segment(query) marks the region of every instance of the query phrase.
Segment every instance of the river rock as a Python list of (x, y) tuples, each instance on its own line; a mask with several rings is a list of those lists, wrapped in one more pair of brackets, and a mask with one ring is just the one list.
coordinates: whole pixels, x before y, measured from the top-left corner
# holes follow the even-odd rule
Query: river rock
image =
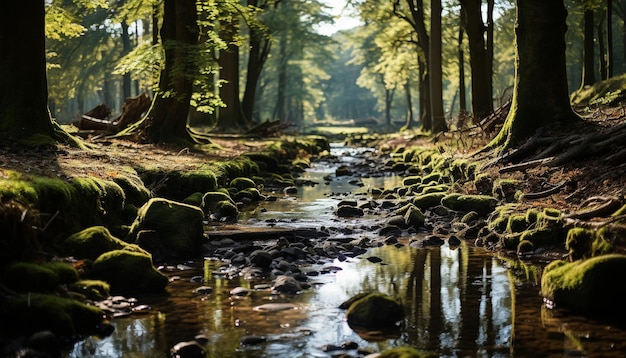
[(402, 305), (393, 298), (389, 296), (379, 293), (372, 293), (364, 296), (351, 303), (346, 313), (348, 323), (352, 326), (384, 329), (392, 327), (396, 327), (396, 323), (404, 318), (405, 314)]
[(607, 318), (623, 320), (626, 316), (626, 307), (623, 302), (626, 292), (626, 285), (621, 284), (619, 279), (626, 276), (626, 255), (612, 254), (574, 262), (554, 261), (544, 268), (541, 283), (541, 292), (544, 297), (558, 307), (562, 307), (580, 313)]
[(205, 349), (198, 342), (194, 341), (188, 341), (186, 342), (182, 342), (178, 343), (173, 347), (172, 347), (170, 351), (171, 357), (180, 358), (204, 358), (206, 355)]
[(204, 215), (203, 211), (197, 207), (169, 200), (158, 198), (152, 198), (144, 206), (139, 209), (137, 217), (131, 227), (127, 241), (135, 242), (138, 233), (142, 230), (156, 230), (159, 234), (160, 245), (155, 245), (163, 248), (166, 251), (160, 254), (166, 257), (189, 257), (197, 255), (202, 244), (206, 242), (203, 225)]
[(94, 226), (85, 229), (68, 237), (63, 244), (63, 250), (66, 255), (75, 257), (77, 259), (87, 259), (94, 260), (102, 254), (109, 251), (121, 249), (135, 252), (148, 253), (137, 245), (127, 243), (120, 239), (113, 236), (107, 228), (103, 226)]
[(251, 291), (247, 288), (241, 287), (235, 287), (229, 292), (231, 296), (242, 297), (248, 296), (249, 295)]
[(303, 290), (300, 284), (294, 277), (286, 275), (281, 275), (276, 278), (273, 285), (272, 290), (277, 293), (282, 294), (295, 294)]
[(294, 304), (290, 303), (267, 303), (269, 304), (265, 304), (258, 306), (257, 306), (252, 309), (256, 311), (267, 312), (272, 312), (289, 310), (296, 309), (299, 307)]
[(345, 206), (345, 205), (337, 208), (336, 215), (340, 217), (360, 217), (364, 215), (364, 210), (360, 208), (352, 206)]
[(251, 263), (256, 266), (262, 268), (269, 268), (272, 263), (272, 258), (271, 254), (265, 251), (261, 250), (257, 250), (251, 253), (249, 258)]
[(148, 292), (159, 292), (163, 291), (168, 282), (168, 278), (156, 270), (149, 255), (121, 250), (114, 250), (101, 255), (94, 261), (91, 273), (93, 277), (108, 282), (111, 286), (111, 291)]
[(343, 176), (349, 176), (353, 174), (352, 170), (348, 167), (344, 165), (342, 165), (336, 169), (335, 175), (338, 177)]

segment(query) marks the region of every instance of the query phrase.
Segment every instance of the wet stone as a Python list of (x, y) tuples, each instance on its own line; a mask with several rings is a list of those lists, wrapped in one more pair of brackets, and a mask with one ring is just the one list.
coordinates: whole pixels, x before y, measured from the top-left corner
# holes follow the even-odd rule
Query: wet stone
[(364, 210), (357, 207), (349, 206), (339, 206), (336, 212), (336, 215), (340, 217), (359, 217), (364, 216)]

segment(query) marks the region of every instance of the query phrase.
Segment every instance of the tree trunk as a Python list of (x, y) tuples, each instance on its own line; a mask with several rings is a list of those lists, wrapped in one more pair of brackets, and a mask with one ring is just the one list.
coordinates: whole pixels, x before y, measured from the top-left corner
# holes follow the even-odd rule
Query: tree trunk
[(228, 45), (226, 49), (220, 50), (218, 61), (220, 67), (219, 76), (224, 82), (219, 89), (220, 97), (226, 106), (218, 108), (218, 127), (223, 130), (232, 130), (246, 125), (242, 115), (242, 111), (240, 99), (239, 72), (239, 48), (234, 42), (238, 31), (238, 27), (236, 18), (228, 22), (221, 24), (220, 36)]
[(78, 141), (60, 128), (53, 122), (48, 109), (48, 95), (46, 71), (45, 39), (44, 28), (45, 7), (43, 1), (10, 1), (2, 3), (0, 13), (0, 82), (0, 138), (16, 140), (22, 143), (38, 145), (45, 144), (53, 144), (56, 140), (77, 145)]
[[(123, 50), (122, 54), (123, 56), (127, 54), (131, 51), (131, 45), (129, 33), (128, 29), (128, 25), (124, 19), (121, 23), (122, 34), (121, 37), (123, 46)], [(123, 74), (123, 79), (122, 94), (123, 98), (131, 97), (131, 78), (130, 73)]]
[(516, 146), (533, 134), (538, 128), (555, 124), (569, 125), (579, 119), (570, 106), (566, 74), (565, 43), (566, 22), (567, 12), (562, 0), (517, 0), (516, 50), (515, 83), (511, 109), (499, 134), (487, 147), (499, 146), (502, 151)]
[(405, 124), (402, 128), (402, 130), (408, 130), (413, 128), (413, 116), (414, 118), (413, 109), (411, 91), (410, 80), (409, 82), (408, 78), (404, 86), (406, 98), (407, 106), (407, 110)]
[(613, 77), (613, 0), (606, 0), (606, 78), (610, 78)]
[(459, 73), (459, 116), (464, 117), (467, 112), (467, 108), (466, 93), (464, 58), (463, 41), (464, 35), (465, 17), (461, 11), (460, 19), (460, 23), (458, 35), (458, 51)]
[(195, 72), (187, 58), (193, 55), (189, 49), (197, 44), (198, 34), (196, 6), (195, 0), (165, 0), (163, 21), (160, 33), (165, 52), (165, 65), (160, 75), (159, 90), (156, 94), (152, 106), (146, 116), (145, 128), (148, 140), (152, 142), (194, 142), (188, 129), (187, 124), (192, 88), (192, 80), (188, 74)]
[(274, 117), (282, 121), (288, 121), (287, 114), (287, 100), (286, 96), (287, 74), (287, 56), (286, 52), (287, 42), (286, 35), (284, 32), (280, 34), (279, 47), (279, 59), (278, 78), (277, 101), (274, 113)]
[(430, 95), (429, 74), (427, 70), (427, 64), (426, 66), (427, 59), (423, 59), (422, 56), (418, 56), (419, 90), (420, 117), (421, 127), (421, 131), (428, 132), (432, 130), (432, 125), (430, 105)]
[(584, 25), (583, 68), (583, 74), (582, 78), (581, 89), (587, 86), (594, 84), (596, 81), (594, 63), (595, 58), (594, 49), (594, 17), (593, 10), (586, 9), (584, 13)]
[(394, 94), (394, 90), (385, 88), (385, 122), (387, 126), (391, 126), (391, 107), (393, 99)]
[[(465, 14), (465, 27), (468, 37), (470, 54), (471, 76), (472, 110), (475, 120), (478, 121), (490, 114), (493, 110), (492, 93), (492, 74), (493, 40), (493, 25), (488, 23), (484, 25), (482, 15), (482, 0), (461, 0), (463, 10)], [(490, 18), (493, 16), (488, 14)]]
[(447, 130), (443, 106), (443, 87), (442, 56), (442, 42), (441, 13), (442, 11), (441, 0), (432, 0), (431, 5), (430, 58), (429, 59), (431, 98), (431, 113), (433, 125), (432, 132), (437, 133), (442, 132)]
[(604, 28), (605, 12), (601, 16), (600, 21), (597, 27), (599, 52), (600, 78), (602, 80), (606, 80), (607, 71), (606, 52), (605, 47)]

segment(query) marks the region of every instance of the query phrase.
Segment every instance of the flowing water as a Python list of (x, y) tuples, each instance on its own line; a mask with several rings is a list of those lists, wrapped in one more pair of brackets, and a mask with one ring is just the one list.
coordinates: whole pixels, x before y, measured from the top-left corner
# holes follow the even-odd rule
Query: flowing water
[[(408, 245), (373, 248), (366, 254), (346, 261), (320, 262), (302, 270), (329, 273), (309, 277), (312, 287), (291, 299), (277, 299), (264, 290), (255, 290), (250, 297), (235, 299), (228, 293), (235, 287), (253, 288), (268, 281), (250, 281), (238, 276), (231, 280), (216, 274), (222, 264), (214, 259), (183, 263), (175, 273), (179, 278), (168, 285), (166, 295), (139, 298), (154, 307), (150, 313), (112, 320), (116, 331), (105, 339), (89, 338), (77, 344), (65, 357), (168, 357), (171, 346), (201, 334), (209, 339), (207, 357), (329, 357), (343, 352), (355, 357), (364, 355), (354, 350), (325, 352), (324, 347), (355, 341), (362, 351), (378, 352), (390, 347), (408, 345), (446, 357), (498, 357), (559, 356), (620, 357), (626, 355), (626, 333), (624, 329), (563, 312), (546, 309), (539, 294), (541, 265), (522, 265), (464, 243), (458, 247), (415, 248)], [(306, 177), (321, 184), (300, 188), (298, 195), (281, 197), (275, 202), (264, 202), (241, 217), (240, 223), (249, 226), (309, 227), (336, 226), (357, 227), (378, 218), (368, 217), (353, 220), (337, 219), (333, 212), (340, 198), (363, 198), (368, 187), (393, 187), (399, 185), (400, 178), (384, 175), (362, 179), (362, 185), (347, 184), (347, 180), (325, 180), (337, 167), (331, 163), (319, 163), (306, 173)], [(408, 315), (399, 330), (390, 335), (379, 332), (356, 332), (346, 323), (344, 311), (337, 307), (345, 300), (362, 291), (377, 291), (391, 295), (402, 301)], [(259, 310), (259, 306), (270, 302), (291, 304), (287, 309), (276, 311)], [(203, 296), (192, 291), (200, 285), (194, 278), (204, 278), (203, 284), (214, 288), (212, 293)], [(251, 345), (241, 345), (242, 338), (247, 336), (265, 337), (267, 342)], [(379, 256), (383, 263), (372, 263), (362, 257)], [(404, 243), (413, 237), (403, 237)]]

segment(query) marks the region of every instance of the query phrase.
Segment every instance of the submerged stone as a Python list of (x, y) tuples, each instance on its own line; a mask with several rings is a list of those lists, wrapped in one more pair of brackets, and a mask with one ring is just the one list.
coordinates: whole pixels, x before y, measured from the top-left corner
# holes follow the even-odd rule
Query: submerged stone
[(354, 301), (349, 307), (346, 314), (349, 325), (361, 327), (382, 328), (380, 329), (395, 327), (397, 322), (402, 320), (405, 315), (402, 305), (393, 298), (389, 296), (379, 293), (371, 293)]
[(111, 285), (112, 291), (135, 292), (158, 292), (163, 291), (168, 282), (167, 277), (162, 274), (153, 266), (151, 257), (149, 255), (121, 250), (116, 250), (103, 254), (94, 261), (92, 269), (92, 275), (97, 278), (107, 282)]
[(557, 306), (569, 309), (576, 312), (607, 318), (626, 318), (626, 307), (623, 303), (626, 292), (626, 286), (619, 280), (626, 276), (626, 255), (612, 254), (595, 257), (587, 260), (568, 263), (560, 260), (550, 263), (544, 270), (541, 283), (542, 295)]

